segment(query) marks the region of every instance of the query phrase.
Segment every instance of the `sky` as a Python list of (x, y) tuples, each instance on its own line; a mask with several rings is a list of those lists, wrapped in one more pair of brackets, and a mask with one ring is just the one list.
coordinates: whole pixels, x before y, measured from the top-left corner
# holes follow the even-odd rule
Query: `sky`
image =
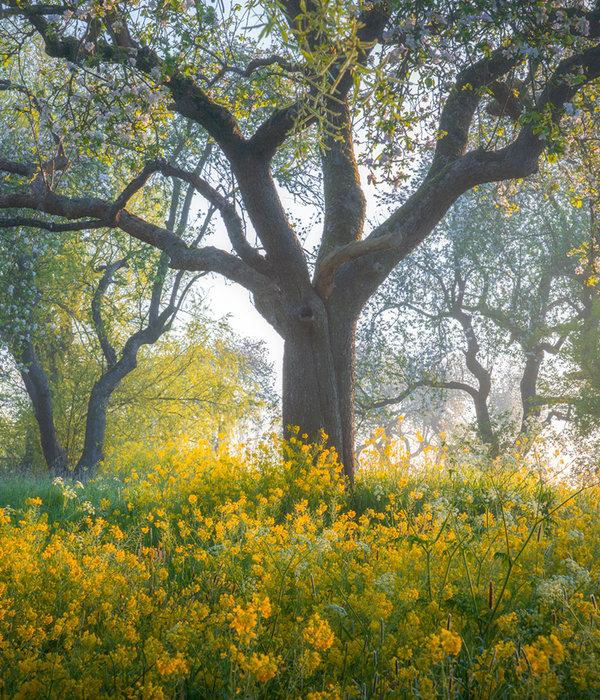
[(226, 281), (222, 277), (212, 276), (210, 281), (204, 286), (210, 306), (215, 317), (220, 318), (227, 315), (234, 331), (239, 334), (253, 339), (265, 341), (269, 352), (269, 359), (272, 363), (276, 378), (276, 385), (277, 391), (281, 396), (282, 379), (283, 339), (267, 322), (258, 312), (253, 305), (250, 293), (240, 285)]

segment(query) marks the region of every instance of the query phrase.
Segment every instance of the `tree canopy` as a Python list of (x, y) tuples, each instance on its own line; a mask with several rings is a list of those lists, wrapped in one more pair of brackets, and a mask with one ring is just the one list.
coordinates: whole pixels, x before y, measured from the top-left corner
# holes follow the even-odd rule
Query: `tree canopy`
[[(353, 474), (354, 331), (362, 307), (397, 264), (427, 237), (452, 204), (466, 191), (481, 183), (524, 177), (536, 171), (543, 152), (557, 158), (568, 145), (562, 130), (600, 74), (600, 10), (595, 2), (530, 0), (428, 1), (280, 0), (233, 5), (178, 1), (124, 3), (91, 1), (56, 4), (13, 0), (0, 2), (3, 106), (17, 115), (24, 136), (0, 158), (0, 168), (5, 174), (0, 201), (4, 227), (24, 226), (53, 231), (117, 229), (166, 253), (171, 268), (218, 273), (248, 288), (259, 311), (284, 338), (283, 420), (314, 437), (322, 428), (341, 455), (348, 477)], [(158, 216), (149, 216), (136, 206), (141, 191), (160, 176), (189, 184), (200, 199), (220, 212), (229, 241), (221, 248), (172, 231)], [(315, 202), (323, 222), (316, 254), (312, 255), (282, 203), (285, 188), (298, 199)], [(390, 213), (376, 225), (365, 224), (365, 193), (358, 165), (370, 169), (369, 181), (389, 185)], [(109, 167), (110, 178), (80, 181), (72, 176), (74, 162)], [(194, 169), (206, 138), (218, 148), (209, 172), (200, 176)], [(174, 158), (167, 146), (174, 129), (186, 135), (185, 144)], [(48, 57), (36, 72), (28, 57), (42, 50)], [(422, 163), (426, 175), (411, 178)]]

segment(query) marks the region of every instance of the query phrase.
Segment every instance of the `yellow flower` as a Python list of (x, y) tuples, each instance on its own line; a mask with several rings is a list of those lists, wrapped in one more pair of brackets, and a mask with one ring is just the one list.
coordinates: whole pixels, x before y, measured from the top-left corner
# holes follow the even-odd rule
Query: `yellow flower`
[(115, 539), (120, 540), (124, 538), (124, 535), (122, 531), (119, 527), (118, 525), (112, 525), (110, 529)]
[(156, 659), (156, 664), (158, 672), (161, 675), (167, 677), (174, 675), (185, 675), (188, 671), (188, 665), (186, 661), (178, 655), (174, 657), (160, 657)]
[(550, 661), (552, 660), (556, 663), (561, 663), (565, 657), (565, 650), (563, 645), (554, 633), (547, 637), (541, 636), (532, 644), (523, 646), (523, 655), (518, 664), (518, 670), (521, 674), (529, 668), (534, 675), (541, 675), (549, 672), (550, 668)]
[(341, 700), (342, 696), (337, 688), (333, 684), (329, 684), (328, 690), (320, 691), (309, 692), (306, 697), (306, 700)]
[(328, 621), (321, 618), (317, 612), (309, 621), (303, 632), (303, 639), (320, 651), (325, 651), (331, 647), (334, 641), (335, 636), (329, 625)]
[(261, 602), (257, 605), (257, 609), (260, 613), (262, 617), (266, 619), (270, 616), (272, 612), (272, 608), (269, 597), (265, 596)]
[(440, 645), (447, 655), (455, 655), (459, 653), (462, 645), (462, 641), (460, 636), (449, 630), (443, 629), (440, 635)]
[(229, 627), (235, 631), (240, 637), (248, 641), (256, 637), (254, 630), (257, 623), (257, 615), (254, 609), (245, 609), (238, 605), (234, 608)]
[(272, 679), (277, 673), (277, 659), (272, 659), (269, 655), (263, 654), (252, 653), (249, 659), (244, 662), (243, 669), (253, 674), (256, 679), (260, 682), (266, 682)]
[(462, 645), (462, 641), (460, 636), (451, 631), (446, 629), (442, 629), (439, 634), (432, 634), (429, 641), (429, 648), (431, 657), (434, 662), (440, 662), (445, 655), (455, 655), (459, 653)]
[(190, 494), (188, 498), (188, 502), (192, 505), (194, 505), (197, 503), (198, 499), (198, 497), (194, 494)]

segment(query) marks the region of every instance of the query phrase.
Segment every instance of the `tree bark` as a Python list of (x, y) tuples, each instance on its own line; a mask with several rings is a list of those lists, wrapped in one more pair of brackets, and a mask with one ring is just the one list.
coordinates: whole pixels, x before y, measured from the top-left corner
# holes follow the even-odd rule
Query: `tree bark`
[(488, 454), (494, 460), (499, 455), (500, 451), (499, 440), (493, 428), (487, 402), (488, 394), (480, 391), (473, 394), (472, 396), (476, 413), (477, 429), (482, 441), (488, 446)]
[(58, 440), (54, 420), (52, 400), (52, 392), (45, 372), (38, 359), (31, 341), (25, 341), (22, 350), (17, 355), (22, 366), (20, 373), (33, 406), (35, 416), (39, 429), (42, 450), (47, 466), (51, 473), (62, 476), (67, 470), (68, 464), (66, 455)]
[(339, 311), (331, 316), (332, 344), (336, 377), (342, 435), (340, 444), (337, 448), (344, 467), (345, 472), (351, 487), (353, 484), (355, 469), (355, 392), (356, 382), (355, 359), (355, 344), (357, 319), (345, 318)]
[(283, 386), (283, 399), (282, 412), (285, 431), (289, 435), (291, 429), (297, 428), (311, 441), (317, 440), (323, 431), (327, 436), (327, 443), (336, 449), (350, 488), (353, 484), (354, 468), (354, 339), (355, 321), (342, 323), (338, 315), (330, 312), (323, 301), (315, 295), (311, 301), (300, 306), (292, 315), (287, 325), (284, 341)]
[(478, 358), (480, 347), (475, 332), (471, 316), (462, 309), (464, 290), (464, 281), (459, 284), (460, 289), (458, 302), (451, 312), (452, 316), (461, 324), (467, 345), (467, 349), (464, 352), (467, 369), (478, 380), (477, 388), (470, 393), (473, 400), (476, 414), (477, 430), (482, 440), (488, 447), (489, 456), (493, 459), (499, 455), (500, 450), (498, 437), (494, 431), (489, 411), (488, 403), (491, 390), (491, 374), (482, 364)]
[(537, 383), (541, 366), (544, 356), (544, 351), (540, 348), (535, 348), (527, 357), (520, 384), (520, 390), (522, 410), (522, 418), (520, 430), (520, 434), (525, 434), (531, 429), (531, 419), (539, 417), (540, 413), (540, 406), (536, 405), (535, 401), (537, 394)]
[(86, 427), (83, 450), (79, 459), (73, 471), (73, 478), (90, 478), (98, 465), (104, 458), (104, 446), (106, 430), (106, 417), (109, 401), (112, 394), (124, 377), (134, 370), (137, 365), (137, 353), (139, 346), (126, 354), (107, 372), (96, 381), (90, 394), (86, 418)]

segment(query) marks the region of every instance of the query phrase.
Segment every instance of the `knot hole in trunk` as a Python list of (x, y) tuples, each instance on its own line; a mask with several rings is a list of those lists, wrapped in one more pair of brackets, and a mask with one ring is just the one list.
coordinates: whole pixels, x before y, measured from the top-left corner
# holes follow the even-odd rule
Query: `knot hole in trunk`
[(302, 323), (313, 323), (315, 319), (314, 312), (310, 305), (306, 304), (306, 305), (301, 306), (298, 313), (299, 319)]

